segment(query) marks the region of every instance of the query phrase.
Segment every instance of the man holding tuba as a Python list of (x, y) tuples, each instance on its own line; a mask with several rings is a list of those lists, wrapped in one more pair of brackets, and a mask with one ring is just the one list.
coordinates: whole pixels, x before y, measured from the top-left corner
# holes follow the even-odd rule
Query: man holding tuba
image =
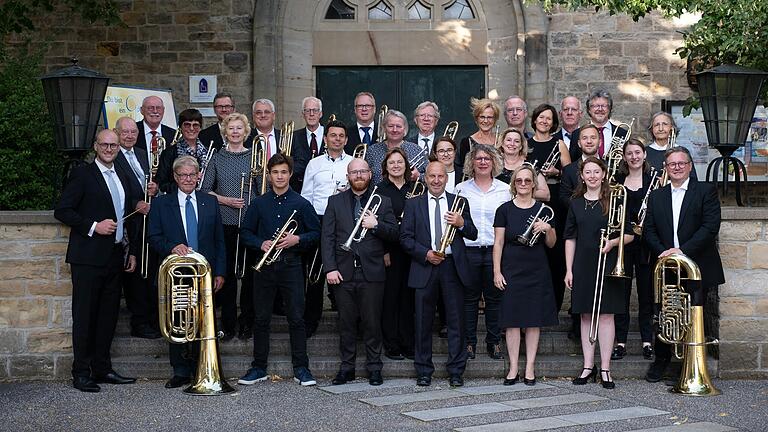
[(389, 199), (370, 190), (371, 172), (367, 162), (360, 158), (354, 158), (347, 167), (347, 176), (350, 187), (347, 191), (330, 196), (324, 214), (321, 247), (327, 282), (334, 291), (339, 317), (340, 350), (341, 366), (332, 383), (336, 385), (344, 384), (355, 379), (357, 325), (359, 320), (366, 348), (366, 367), (369, 373), (369, 384), (374, 385), (383, 384), (381, 354), (382, 346), (381, 315), (386, 275), (384, 261), (387, 241), (396, 241), (398, 237), (397, 223)]
[[(721, 260), (716, 245), (721, 219), (720, 203), (716, 188), (709, 183), (696, 181), (690, 178), (693, 167), (691, 155), (685, 147), (679, 146), (666, 150), (664, 166), (669, 174), (670, 184), (652, 191), (649, 197), (643, 234), (653, 256), (661, 258), (674, 254), (684, 254), (697, 264), (701, 272), (701, 289), (693, 290), (685, 289), (691, 296), (691, 306), (703, 306), (709, 290), (716, 290), (717, 286), (725, 282)], [(662, 379), (671, 359), (671, 347), (657, 339), (654, 348), (656, 357), (645, 376), (648, 382), (657, 382)]]
[[(148, 238), (151, 246), (162, 259), (172, 254), (184, 256), (194, 251), (204, 256), (209, 263), (214, 277), (214, 293), (223, 287), (226, 270), (226, 254), (223, 227), (218, 202), (214, 196), (196, 191), (200, 170), (196, 157), (184, 155), (175, 159), (172, 166), (173, 176), (177, 189), (176, 193), (170, 193), (160, 196), (153, 202), (150, 210)], [(170, 362), (173, 368), (173, 376), (165, 384), (165, 388), (176, 388), (190, 383), (197, 363), (195, 358), (199, 350), (199, 342), (185, 344), (171, 343), (169, 349)]]
[(279, 152), (270, 158), (266, 166), (271, 187), (265, 194), (255, 198), (249, 207), (241, 227), (241, 238), (244, 245), (257, 253), (258, 262), (254, 279), (253, 296), (255, 317), (253, 326), (254, 358), (250, 369), (237, 382), (242, 385), (250, 385), (268, 379), (267, 371), (269, 347), (269, 329), (275, 295), (279, 292), (282, 297), (288, 322), (294, 378), (303, 386), (311, 386), (317, 383), (308, 368), (305, 325), (303, 316), (305, 304), (304, 293), (304, 281), (301, 254), (313, 248), (320, 235), (319, 221), (311, 203), (290, 188), (289, 184), (293, 171), (293, 159)]

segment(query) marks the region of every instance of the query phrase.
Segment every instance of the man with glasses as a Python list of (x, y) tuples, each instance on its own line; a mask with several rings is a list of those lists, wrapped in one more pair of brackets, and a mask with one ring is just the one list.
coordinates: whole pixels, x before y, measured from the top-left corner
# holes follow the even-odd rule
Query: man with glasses
[[(389, 198), (378, 194), (373, 203), (380, 202), (377, 212), (364, 211), (371, 194), (371, 171), (366, 161), (360, 158), (354, 158), (347, 167), (347, 178), (351, 188), (346, 191), (329, 197), (322, 224), (321, 248), (326, 279), (335, 296), (339, 316), (338, 321), (341, 365), (332, 385), (341, 385), (355, 379), (356, 352), (358, 320), (366, 350), (366, 366), (370, 385), (379, 385), (383, 383), (381, 372), (383, 365), (381, 359), (382, 341), (381, 317), (386, 275), (384, 260), (386, 242), (393, 242), (398, 240), (398, 228)], [(362, 239), (352, 242), (349, 252), (341, 247), (352, 236)], [(368, 230), (363, 237), (363, 229)]]
[(147, 96), (143, 101), (140, 109), (143, 119), (135, 122), (139, 132), (136, 147), (147, 152), (147, 154), (157, 148), (158, 138), (165, 138), (166, 145), (170, 145), (174, 138), (176, 131), (168, 126), (161, 124), (164, 114), (164, 104), (162, 98), (155, 96)]
[[(595, 89), (586, 100), (586, 104), (590, 121), (598, 130), (598, 136), (599, 142), (597, 156), (603, 159), (610, 149), (609, 147), (616, 127), (610, 120), (613, 105), (613, 101), (610, 93), (603, 89)], [(571, 141), (575, 140), (578, 142), (579, 129), (572, 133)], [(617, 132), (619, 138), (626, 136), (627, 130), (623, 128)], [(572, 160), (577, 160), (579, 155), (570, 151)]]
[(294, 172), (291, 181), (291, 186), (296, 193), (301, 193), (305, 171), (310, 160), (324, 153), (325, 149), (323, 138), (324, 127), (320, 123), (323, 114), (322, 107), (322, 100), (312, 96), (303, 98), (301, 114), (305, 121), (305, 127), (295, 131), (293, 137), (293, 143), (292, 156), (294, 160)]
[(215, 114), (217, 118), (217, 122), (204, 129), (200, 133), (200, 140), (207, 146), (211, 146), (211, 142), (216, 151), (221, 149), (223, 145), (223, 134), (222, 123), (225, 117), (234, 112), (235, 107), (232, 96), (228, 93), (217, 93), (214, 97), (213, 106)]
[(111, 130), (103, 130), (98, 133), (94, 147), (96, 154), (94, 162), (74, 169), (55, 208), (54, 217), (71, 228), (66, 258), (71, 267), (72, 289), (72, 330), (73, 362), (72, 366), (73, 386), (82, 392), (100, 392), (98, 383), (127, 384), (135, 382), (135, 378), (123, 377), (112, 369), (110, 350), (118, 315), (120, 299), (120, 276), (123, 271), (133, 272), (136, 266), (137, 244), (131, 243), (127, 256), (124, 247), (126, 232), (123, 219), (132, 209), (131, 202), (137, 192), (131, 189), (128, 173), (115, 168), (114, 162), (120, 148), (117, 134)]
[(254, 141), (257, 136), (261, 135), (266, 138), (267, 142), (266, 153), (267, 151), (267, 161), (275, 154), (279, 153), (278, 145), (280, 138), (280, 131), (275, 129), (274, 124), (276, 117), (275, 105), (271, 100), (262, 98), (255, 101), (252, 106), (252, 110), (254, 126), (250, 135), (246, 140), (244, 145), (249, 148), (253, 146)]
[(530, 138), (532, 136), (529, 132), (525, 132), (527, 115), (527, 104), (520, 96), (514, 95), (506, 98), (504, 105), (504, 114), (508, 127), (514, 128), (524, 133), (526, 138)]
[(440, 118), (440, 112), (437, 104), (431, 101), (424, 101), (418, 105), (414, 111), (414, 115), (413, 120), (417, 127), (417, 134), (407, 140), (417, 144), (425, 155), (429, 154), (434, 146), (436, 137), (435, 131)]
[[(722, 264), (717, 248), (717, 237), (720, 229), (721, 215), (720, 203), (716, 187), (707, 182), (699, 182), (689, 177), (693, 167), (691, 155), (685, 147), (673, 147), (665, 152), (665, 166), (669, 176), (670, 184), (652, 191), (649, 197), (647, 211), (643, 231), (643, 238), (651, 252), (653, 260), (675, 254), (683, 254), (689, 257), (698, 265), (701, 272), (701, 287), (686, 287), (686, 291), (691, 294), (691, 306), (704, 306), (710, 292), (717, 292), (717, 286), (725, 282)], [(663, 378), (671, 360), (671, 346), (660, 342), (657, 337), (654, 349), (656, 358), (649, 368), (645, 377), (648, 382), (658, 382)]]
[(356, 95), (354, 102), (354, 110), (356, 121), (355, 125), (350, 125), (347, 131), (348, 140), (344, 150), (348, 154), (353, 154), (355, 147), (361, 143), (365, 143), (369, 145), (375, 142), (377, 137), (377, 124), (374, 120), (377, 112), (376, 102), (374, 96), (369, 92), (361, 92)]
[(568, 148), (571, 156), (571, 160), (574, 161), (578, 159), (579, 149), (577, 140), (572, 140), (574, 132), (578, 129), (583, 116), (583, 112), (581, 106), (581, 102), (574, 96), (566, 96), (561, 102), (561, 108), (559, 112), (562, 128), (555, 134), (555, 138), (562, 139)]

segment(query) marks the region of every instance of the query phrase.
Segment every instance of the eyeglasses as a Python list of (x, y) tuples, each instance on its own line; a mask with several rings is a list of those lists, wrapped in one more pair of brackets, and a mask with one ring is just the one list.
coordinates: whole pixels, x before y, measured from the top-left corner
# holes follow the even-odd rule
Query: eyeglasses
[(436, 153), (439, 155), (449, 155), (454, 153), (454, 149), (441, 149), (436, 151)]
[(320, 109), (314, 108), (306, 108), (308, 109), (303, 109), (303, 113), (306, 114), (313, 115), (311, 114), (316, 114), (320, 113)]
[(273, 112), (269, 110), (263, 110), (265, 111), (258, 110), (260, 111), (255, 111), (253, 112), (254, 116), (260, 117), (266, 115), (271, 115)]
[(481, 121), (491, 121), (495, 120), (495, 117), (493, 116), (478, 116), (478, 119)]
[(574, 108), (570, 107), (572, 108), (565, 108), (561, 109), (561, 112), (570, 114), (579, 112), (581, 110), (578, 108)]
[(480, 156), (479, 157), (475, 157), (474, 160), (478, 162), (490, 162), (492, 159), (490, 157)]
[(684, 162), (666, 162), (665, 165), (670, 168), (675, 169), (679, 168), (683, 168), (691, 162), (686, 161)]
[(186, 180), (193, 179), (197, 177), (197, 173), (189, 174), (174, 173), (174, 174), (177, 178)]
[(533, 180), (529, 178), (516, 178), (514, 182), (518, 185), (527, 184), (532, 184), (533, 182)]
[(161, 112), (164, 110), (164, 106), (144, 106), (143, 109), (150, 112)]
[(436, 118), (436, 116), (432, 114), (427, 113), (423, 113), (416, 116), (422, 119), (431, 119)]
[(200, 123), (194, 122), (183, 122), (182, 125), (183, 128), (196, 130), (201, 128), (201, 127)]
[(375, 106), (371, 104), (358, 104), (354, 106), (356, 110), (357, 109), (367, 109), (369, 110), (374, 108)]
[(520, 107), (511, 107), (513, 108), (509, 108), (505, 109), (505, 112), (510, 113), (524, 112), (526, 111), (524, 108)]
[(371, 173), (371, 170), (369, 169), (359, 169), (361, 170), (357, 170), (349, 171), (349, 175), (352, 176), (363, 176), (369, 173)]
[(590, 108), (599, 109), (607, 109), (608, 107), (608, 105), (606, 104), (592, 104), (591, 103)]
[(117, 149), (119, 146), (119, 144), (115, 143), (97, 143), (97, 144), (100, 148), (105, 150), (108, 149)]
[(215, 110), (216, 109), (225, 110), (230, 110), (234, 109), (234, 105), (214, 105)]

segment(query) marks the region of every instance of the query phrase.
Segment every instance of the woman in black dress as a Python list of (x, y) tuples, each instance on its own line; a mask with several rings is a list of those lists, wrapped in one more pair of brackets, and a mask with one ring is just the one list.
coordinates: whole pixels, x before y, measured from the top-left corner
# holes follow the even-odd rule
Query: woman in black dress
[[(572, 312), (581, 315), (581, 339), (584, 361), (584, 367), (580, 375), (572, 381), (577, 385), (585, 385), (590, 378), (596, 381), (597, 370), (594, 364), (594, 346), (589, 340), (590, 326), (596, 285), (598, 260), (601, 253), (607, 254), (603, 286), (597, 338), (600, 344), (601, 367), (600, 372), (603, 388), (615, 388), (610, 375), (610, 359), (615, 334), (614, 321), (614, 313), (626, 313), (626, 292), (623, 279), (608, 276), (616, 262), (619, 237), (614, 237), (607, 241), (602, 251), (600, 251), (601, 230), (607, 227), (611, 189), (606, 178), (607, 169), (605, 163), (592, 155), (580, 164), (580, 174), (582, 182), (578, 186), (569, 207), (564, 233), (565, 239), (566, 270), (565, 283), (571, 291)], [(630, 243), (633, 238), (629, 221), (625, 219), (626, 229), (623, 238), (625, 244)]]
[[(496, 178), (508, 184), (512, 187), (512, 174), (525, 163), (528, 152), (527, 141), (522, 132), (513, 128), (508, 128), (501, 134), (498, 149), (503, 158), (502, 171)], [(535, 199), (546, 202), (550, 200), (549, 190), (544, 177), (541, 173), (537, 173), (537, 180), (533, 195)]]
[[(414, 350), (414, 326), (415, 300), (413, 290), (408, 287), (407, 282), (410, 264), (410, 259), (403, 251), (399, 242), (390, 242), (386, 245), (388, 253), (384, 256), (386, 271), (386, 275), (382, 314), (382, 332), (385, 355), (389, 358), (395, 360), (402, 360), (406, 358), (413, 358)], [(381, 165), (383, 179), (378, 185), (377, 193), (390, 199), (395, 216), (400, 221), (403, 211), (407, 194), (412, 192), (414, 183), (406, 179), (412, 171), (407, 156), (403, 148), (395, 147), (387, 152)]]
[(478, 143), (496, 147), (496, 135), (495, 128), (500, 115), (500, 109), (492, 100), (484, 98), (482, 99), (471, 98), (471, 104), (472, 114), (478, 128), (476, 132), (462, 139), (459, 145), (459, 154), (456, 163), (458, 171), (461, 171), (465, 163), (466, 156), (474, 145)]
[[(550, 271), (542, 265), (546, 258), (545, 245), (550, 248), (556, 243), (556, 232), (548, 223), (541, 220), (544, 215), (551, 215), (532, 197), (537, 183), (537, 175), (530, 164), (524, 164), (514, 171), (512, 178), (512, 191), (514, 198), (497, 209), (494, 222), (494, 242), (493, 255), (494, 285), (503, 292), (499, 318), (499, 328), (504, 329), (510, 367), (503, 385), (513, 385), (519, 381), (519, 369), (518, 360), (520, 348), (520, 330), (525, 327), (526, 363), (524, 381), (525, 385), (535, 385), (535, 361), (541, 327), (556, 325), (558, 321)], [(530, 222), (540, 210), (541, 214), (533, 223), (533, 233), (539, 233), (537, 241), (532, 247), (519, 243), (517, 237), (525, 232)]]

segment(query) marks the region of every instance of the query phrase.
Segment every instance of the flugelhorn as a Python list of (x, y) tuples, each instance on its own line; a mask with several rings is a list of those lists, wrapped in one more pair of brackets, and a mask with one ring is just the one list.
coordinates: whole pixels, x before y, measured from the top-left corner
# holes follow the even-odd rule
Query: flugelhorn
[(354, 227), (348, 238), (340, 247), (347, 252), (352, 251), (352, 242), (361, 242), (367, 234), (368, 229), (361, 226), (364, 219), (368, 213), (375, 215), (382, 202), (382, 197), (375, 193), (378, 187), (374, 186), (370, 196), (357, 219)]
[(276, 232), (272, 239), (272, 243), (260, 260), (253, 268), (254, 270), (259, 271), (266, 265), (270, 265), (278, 260), (283, 250), (284, 249), (277, 249), (277, 245), (284, 236), (294, 234), (298, 227), (298, 222), (294, 217), (298, 211), (293, 209), (293, 211), (282, 227)]
[[(434, 252), (441, 257), (446, 257), (445, 251), (453, 242), (457, 229), (457, 227), (446, 223), (438, 250)], [(449, 212), (462, 214), (466, 204), (464, 198), (460, 196), (460, 191), (457, 191), (452, 205)]]
[(516, 239), (520, 244), (531, 247), (535, 245), (541, 233), (542, 232), (534, 232), (533, 224), (539, 219), (543, 222), (547, 223), (554, 218), (554, 213), (552, 208), (542, 202), (541, 205), (535, 215), (528, 218), (527, 227), (524, 232), (516, 237)]
[(376, 142), (382, 142), (386, 140), (386, 129), (384, 125), (384, 120), (388, 111), (388, 106), (383, 104), (380, 109), (377, 119), (377, 135)]
[(456, 121), (450, 121), (446, 126), (443, 136), (446, 136), (454, 140), (459, 128), (459, 123)]
[(183, 256), (171, 254), (160, 264), (158, 275), (158, 305), (160, 330), (164, 337), (172, 343), (184, 343), (200, 341), (198, 360), (195, 377), (191, 384), (184, 392), (199, 395), (218, 395), (236, 392), (223, 378), (215, 328), (215, 314), (213, 302), (213, 286), (211, 268), (204, 256), (196, 252)]
[(293, 135), (295, 124), (293, 121), (283, 123), (281, 127), (281, 134), (280, 141), (278, 147), (280, 152), (287, 156), (291, 156), (292, 149)]

